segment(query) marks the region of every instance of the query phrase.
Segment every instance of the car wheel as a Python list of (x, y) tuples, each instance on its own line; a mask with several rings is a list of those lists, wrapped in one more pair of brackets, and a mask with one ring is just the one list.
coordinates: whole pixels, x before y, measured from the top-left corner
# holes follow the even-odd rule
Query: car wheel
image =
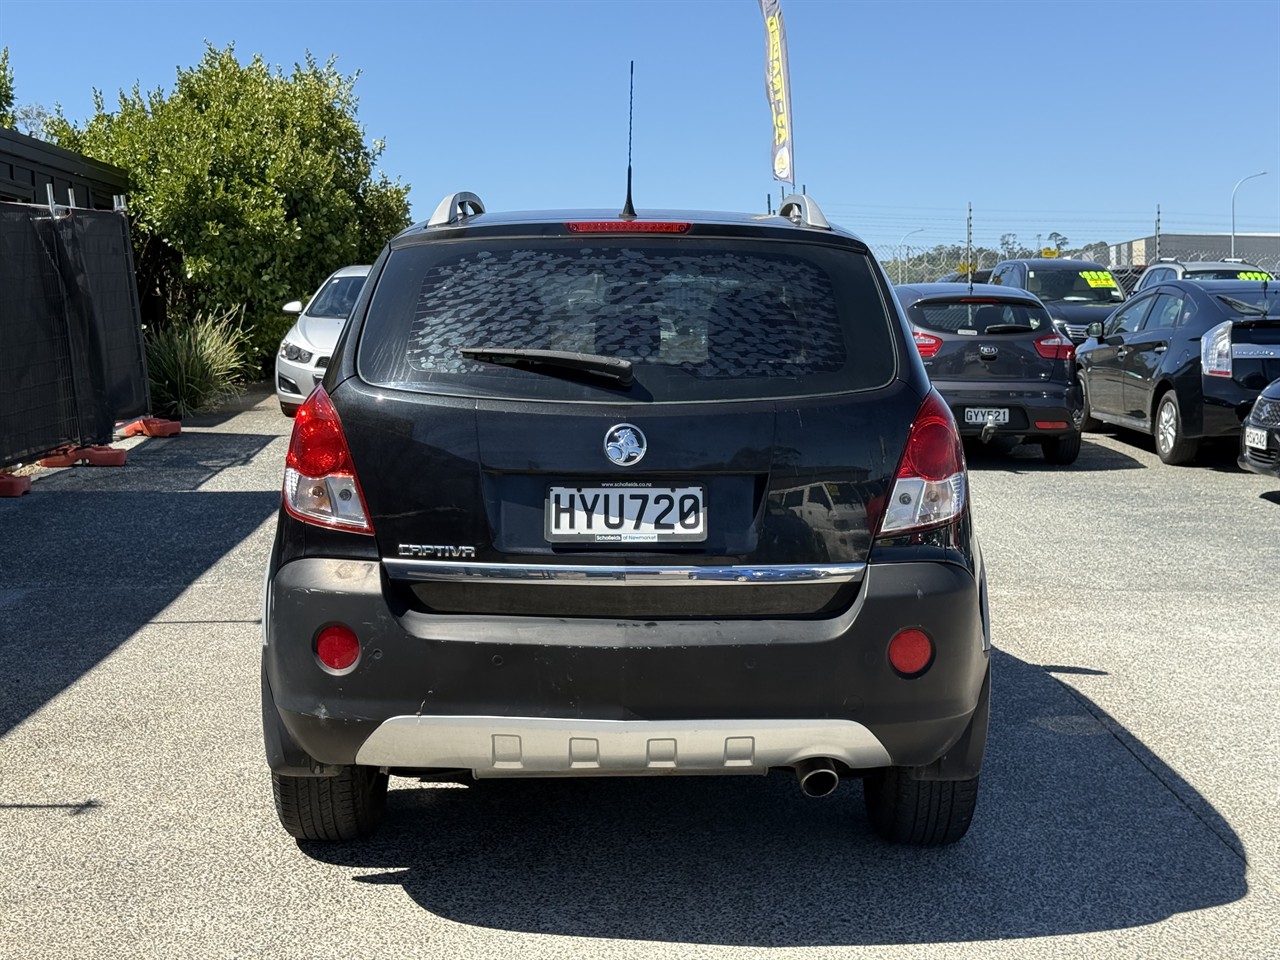
[(865, 806), (871, 825), (880, 836), (891, 842), (917, 846), (941, 845), (955, 842), (962, 838), (969, 828), (977, 803), (979, 777), (954, 781), (913, 779), (905, 768), (892, 767), (869, 774), (863, 780)]
[(1194, 459), (1199, 446), (1199, 439), (1184, 436), (1176, 393), (1170, 389), (1161, 398), (1157, 407), (1154, 428), (1154, 437), (1157, 454), (1164, 463), (1174, 465), (1187, 463)]
[(1087, 385), (1083, 370), (1078, 368), (1076, 377), (1078, 390), (1081, 398), (1081, 409), (1078, 419), (1078, 426), (1081, 431), (1091, 432), (1100, 429), (1102, 425), (1101, 421), (1095, 419), (1091, 415)]
[(287, 417), (294, 418), (299, 408), (298, 405), (288, 404), (282, 400), (280, 403), (281, 412)]
[(284, 829), (295, 838), (306, 840), (350, 840), (367, 838), (377, 831), (384, 816), (389, 775), (373, 767), (361, 766), (345, 766), (337, 776), (319, 777), (299, 777), (272, 773), (273, 793), (277, 814)]
[(1068, 465), (1075, 462), (1080, 452), (1082, 439), (1081, 434), (1077, 432), (1065, 435), (1043, 439), (1041, 443), (1042, 454), (1046, 462), (1055, 465)]

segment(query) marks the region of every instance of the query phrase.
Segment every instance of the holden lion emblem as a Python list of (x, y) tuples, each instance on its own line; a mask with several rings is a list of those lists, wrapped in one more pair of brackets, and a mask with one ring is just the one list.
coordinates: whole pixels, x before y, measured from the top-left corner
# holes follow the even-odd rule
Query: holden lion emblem
[(647, 450), (647, 441), (642, 431), (637, 427), (627, 422), (611, 427), (605, 434), (604, 447), (607, 457), (614, 463), (621, 466), (629, 466), (639, 462), (644, 456)]

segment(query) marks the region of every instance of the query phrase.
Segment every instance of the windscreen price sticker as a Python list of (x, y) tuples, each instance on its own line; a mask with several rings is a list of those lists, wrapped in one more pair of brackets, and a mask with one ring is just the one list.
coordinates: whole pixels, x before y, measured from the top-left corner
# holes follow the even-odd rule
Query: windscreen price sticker
[(1262, 281), (1271, 279), (1268, 273), (1260, 271), (1242, 271), (1237, 274), (1237, 279), (1242, 280), (1251, 280)]
[(1107, 271), (1081, 271), (1080, 276), (1086, 280), (1090, 287), (1095, 288), (1116, 288), (1116, 283), (1111, 274)]

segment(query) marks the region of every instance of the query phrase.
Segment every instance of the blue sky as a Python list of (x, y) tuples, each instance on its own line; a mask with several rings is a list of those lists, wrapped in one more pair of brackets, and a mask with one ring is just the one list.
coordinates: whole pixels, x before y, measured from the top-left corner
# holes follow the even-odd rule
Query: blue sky
[[(913, 248), (964, 241), (966, 203), (974, 202), (975, 242), (992, 246), (1008, 231), (1028, 244), (1057, 230), (1074, 246), (1150, 235), (1158, 203), (1164, 232), (1229, 232), (1232, 188), (1241, 177), (1266, 170), (1269, 175), (1245, 182), (1236, 194), (1236, 232), (1280, 232), (1280, 0), (1127, 2), (854, 2), (782, 0), (790, 52), (797, 175), (832, 220), (860, 234), (887, 258), (904, 237)], [(636, 206), (760, 211), (778, 191), (769, 162), (771, 122), (764, 90), (764, 28), (756, 0), (579, 0), (575, 2), (404, 2), (331, 0), (183, 2), (0, 0), (0, 45), (9, 47), (18, 104), (60, 105), (71, 120), (87, 119), (95, 86), (112, 102), (121, 88), (171, 89), (177, 69), (197, 64), (207, 42), (289, 68), (309, 51), (358, 79), (359, 117), (369, 137), (387, 141), (381, 169), (410, 185), (414, 219), (424, 219), (447, 191), (472, 189), (493, 209), (620, 206), (625, 183), (628, 61), (636, 60), (634, 168)]]

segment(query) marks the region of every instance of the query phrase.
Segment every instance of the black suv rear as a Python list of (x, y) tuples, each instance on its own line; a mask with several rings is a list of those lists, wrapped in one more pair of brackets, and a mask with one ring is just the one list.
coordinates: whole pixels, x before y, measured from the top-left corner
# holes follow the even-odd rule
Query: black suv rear
[(830, 793), (842, 776), (863, 776), (870, 822), (887, 838), (914, 843), (951, 842), (964, 834), (973, 812), (988, 720), (989, 654), (984, 567), (970, 520), (966, 471), (955, 420), (929, 382), (883, 272), (861, 240), (829, 226), (808, 197), (787, 199), (779, 216), (573, 213), (491, 216), (471, 193), (446, 198), (430, 221), (396, 236), (374, 266), (323, 381), (296, 416), (267, 586), (262, 688), (265, 741), (281, 823), (297, 838), (334, 839), (368, 835), (380, 822), (389, 774), (436, 777), (753, 774), (789, 767), (810, 795)]

